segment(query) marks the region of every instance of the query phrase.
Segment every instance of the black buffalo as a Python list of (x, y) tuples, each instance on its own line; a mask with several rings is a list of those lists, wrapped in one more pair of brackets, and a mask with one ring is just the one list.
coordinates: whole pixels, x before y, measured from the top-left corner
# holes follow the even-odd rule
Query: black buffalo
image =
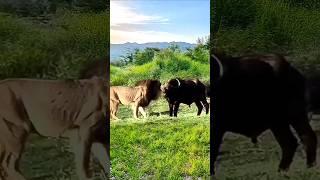
[(212, 91), (214, 103), (214, 108), (212, 109), (211, 136), (213, 150), (211, 152), (211, 175), (214, 175), (214, 164), (217, 158), (224, 134), (227, 132), (232, 132), (242, 134), (255, 140), (261, 133), (269, 128), (282, 149), (282, 157), (279, 166), (279, 171), (283, 171), (288, 170), (297, 147), (297, 141), (290, 128), (292, 126), (298, 135), (305, 147), (308, 167), (314, 166), (316, 158), (317, 139), (315, 134), (308, 122), (305, 93), (306, 91), (305, 82), (305, 78), (280, 55), (272, 54), (256, 55), (237, 57), (230, 57), (223, 55), (212, 55), (213, 69), (211, 76), (213, 82)]
[(307, 78), (307, 94), (306, 94), (308, 105), (307, 109), (309, 113), (309, 121), (310, 119), (311, 121), (313, 113), (318, 114), (320, 113), (320, 76), (318, 75), (313, 75)]
[(177, 78), (176, 79), (172, 79), (168, 81), (165, 85), (161, 86), (161, 90), (163, 91), (165, 97), (169, 104), (169, 106), (170, 116), (174, 116), (177, 117), (177, 113), (179, 108), (180, 103), (186, 104), (190, 106), (193, 102), (195, 103), (198, 109), (197, 115), (200, 115), (202, 111), (203, 107), (205, 107), (206, 113), (207, 115), (209, 111), (209, 105), (207, 101), (206, 100), (206, 86), (201, 82), (197, 79), (193, 80), (184, 80)]

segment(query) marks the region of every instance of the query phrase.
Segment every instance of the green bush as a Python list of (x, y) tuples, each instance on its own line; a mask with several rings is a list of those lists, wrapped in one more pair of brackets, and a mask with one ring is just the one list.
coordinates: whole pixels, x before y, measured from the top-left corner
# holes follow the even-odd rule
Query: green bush
[(73, 13), (68, 11), (64, 11), (54, 16), (56, 17), (47, 25), (42, 25), (29, 19), (23, 18), (19, 18), (13, 15), (5, 14), (0, 14), (0, 38), (1, 42), (0, 49), (0, 78), (19, 77), (57, 79), (73, 79), (78, 77), (79, 71), (87, 60), (105, 56), (108, 52), (109, 43), (109, 30), (107, 25), (108, 21), (108, 17), (103, 13), (96, 14), (90, 13)]
[[(290, 58), (295, 58), (299, 52), (301, 55), (308, 56), (308, 58), (314, 59), (307, 55), (311, 49), (320, 49), (320, 21), (319, 16), (320, 12), (320, 8), (308, 8), (304, 7), (305, 3), (299, 4), (298, 0), (258, 0), (254, 1), (234, 0), (227, 1), (224, 1), (224, 6), (229, 7), (233, 6), (233, 8), (228, 11), (231, 14), (223, 13), (227, 18), (231, 18), (235, 16), (233, 13), (237, 13), (239, 17), (250, 15), (250, 17), (255, 17), (250, 19), (251, 23), (245, 23), (247, 26), (240, 26), (235, 23), (228, 23), (222, 19), (222, 24), (217, 32), (214, 36), (215, 47), (220, 49), (231, 55), (239, 55), (249, 53), (259, 53), (274, 52), (287, 55), (290, 55)], [(236, 5), (240, 2), (246, 4), (246, 9)]]

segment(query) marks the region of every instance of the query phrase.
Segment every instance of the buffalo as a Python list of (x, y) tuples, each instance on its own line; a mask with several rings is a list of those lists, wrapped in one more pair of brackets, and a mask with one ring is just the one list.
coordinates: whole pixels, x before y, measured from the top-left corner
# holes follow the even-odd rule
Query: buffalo
[(224, 134), (227, 132), (237, 133), (252, 138), (254, 141), (263, 131), (270, 130), (281, 147), (282, 153), (282, 157), (277, 171), (287, 171), (293, 159), (298, 143), (290, 128), (291, 125), (296, 132), (304, 145), (307, 156), (306, 162), (308, 167), (314, 166), (316, 158), (317, 140), (316, 135), (309, 124), (308, 119), (305, 94), (306, 90), (305, 77), (289, 63), (283, 56), (275, 54), (251, 55), (236, 57), (232, 57), (221, 54), (213, 54), (210, 61), (213, 62), (213, 70), (211, 75), (212, 85), (212, 92), (214, 103), (214, 108), (212, 114), (211, 130), (210, 137), (212, 141), (211, 162), (211, 167), (210, 171), (211, 175), (215, 175), (215, 169), (214, 164), (217, 158)]
[(179, 78), (175, 78), (177, 79), (172, 79), (170, 80), (165, 84), (161, 86), (161, 90), (163, 91), (164, 95), (164, 96), (168, 102), (169, 106), (170, 116), (174, 116), (177, 117), (177, 113), (179, 108), (180, 103), (186, 104), (190, 106), (193, 102), (195, 103), (198, 109), (197, 115), (200, 115), (202, 111), (203, 107), (205, 107), (206, 113), (207, 115), (209, 111), (209, 105), (207, 101), (206, 100), (206, 87), (202, 82), (197, 79), (193, 80), (183, 80)]
[(309, 122), (312, 118), (312, 115), (315, 113), (319, 114), (320, 112), (320, 76), (318, 75), (313, 75), (307, 78), (307, 94), (306, 94), (308, 105), (307, 109), (309, 113)]

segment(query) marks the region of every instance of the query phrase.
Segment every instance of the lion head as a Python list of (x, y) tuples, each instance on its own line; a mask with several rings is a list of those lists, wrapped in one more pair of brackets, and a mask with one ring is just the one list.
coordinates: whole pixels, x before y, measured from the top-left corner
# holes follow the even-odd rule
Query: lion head
[(142, 86), (146, 87), (146, 97), (149, 101), (153, 100), (157, 100), (160, 96), (162, 91), (161, 90), (161, 84), (159, 80), (147, 79), (149, 80), (141, 80), (135, 83), (135, 86)]

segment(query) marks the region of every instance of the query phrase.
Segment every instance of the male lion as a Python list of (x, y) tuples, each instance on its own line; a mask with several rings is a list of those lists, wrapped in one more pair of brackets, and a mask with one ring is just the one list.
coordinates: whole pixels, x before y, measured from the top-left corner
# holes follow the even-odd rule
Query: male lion
[(91, 174), (89, 166), (91, 147), (93, 153), (100, 158), (99, 160), (103, 165), (105, 172), (108, 173), (107, 161), (109, 156), (107, 139), (106, 118), (108, 115), (108, 102), (107, 98), (108, 90), (106, 83), (97, 77), (92, 79), (75, 81), (71, 80), (66, 81), (62, 80), (45, 80), (23, 79), (9, 79), (0, 81), (0, 90), (1, 94), (0, 99), (0, 163), (0, 179), (15, 180), (21, 180), (25, 179), (21, 173), (19, 167), (19, 163), (28, 135), (34, 131), (41, 135), (49, 137), (68, 137), (73, 148), (75, 155), (77, 173), (80, 179), (87, 179), (91, 178)]
[(135, 87), (115, 86), (111, 86), (110, 91), (110, 109), (111, 117), (115, 119), (119, 119), (116, 116), (118, 109), (119, 104), (128, 105), (130, 105), (133, 111), (133, 115), (137, 120), (138, 116), (138, 110), (145, 118), (146, 116), (146, 112), (145, 114), (144, 108), (148, 106), (152, 100), (156, 100), (160, 96), (161, 92), (160, 88), (161, 84), (159, 80), (143, 80), (137, 82)]

